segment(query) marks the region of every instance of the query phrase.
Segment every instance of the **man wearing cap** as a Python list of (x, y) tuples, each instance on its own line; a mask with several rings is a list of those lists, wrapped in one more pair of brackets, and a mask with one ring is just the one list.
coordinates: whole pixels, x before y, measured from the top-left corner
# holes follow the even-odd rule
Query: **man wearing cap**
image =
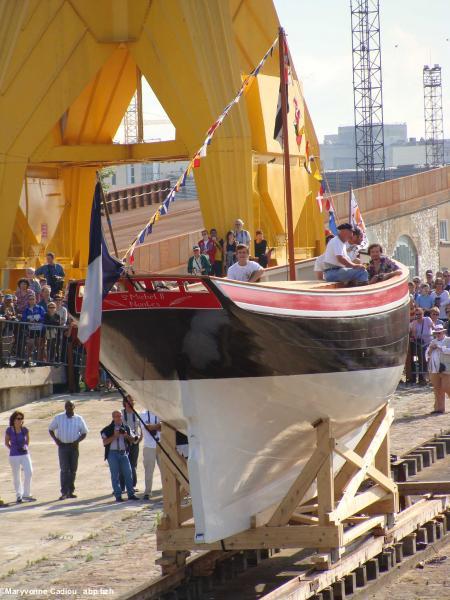
[(434, 393), (435, 399), (434, 409), (432, 414), (441, 414), (445, 412), (445, 395), (450, 395), (450, 338), (446, 336), (446, 332), (443, 325), (437, 324), (433, 332), (433, 339), (427, 348), (425, 357), (428, 362), (428, 369)]
[(361, 246), (363, 238), (363, 234), (362, 230), (358, 227), (354, 226), (351, 237), (347, 245), (347, 253), (351, 261), (356, 263), (360, 263), (359, 256)]
[(250, 248), (251, 237), (249, 232), (243, 228), (244, 222), (240, 219), (236, 219), (235, 224), (234, 236), (237, 244), (243, 244)]
[(46, 312), (44, 308), (36, 303), (36, 297), (33, 292), (29, 292), (28, 299), (28, 307), (22, 312), (22, 321), (28, 324), (27, 339), (27, 357), (28, 361), (31, 361), (34, 349), (37, 349), (37, 360), (42, 361), (43, 341), (43, 325), (42, 325)]
[(193, 248), (193, 256), (189, 257), (187, 268), (189, 274), (194, 275), (209, 275), (211, 272), (211, 265), (208, 257), (200, 252), (200, 248), (197, 244)]
[(331, 239), (326, 248), (324, 258), (324, 273), (326, 282), (343, 282), (348, 283), (353, 282), (360, 285), (364, 285), (368, 283), (368, 274), (364, 265), (353, 262), (349, 257), (347, 251), (347, 242), (349, 242), (353, 234), (353, 228), (348, 222), (338, 226), (338, 235)]

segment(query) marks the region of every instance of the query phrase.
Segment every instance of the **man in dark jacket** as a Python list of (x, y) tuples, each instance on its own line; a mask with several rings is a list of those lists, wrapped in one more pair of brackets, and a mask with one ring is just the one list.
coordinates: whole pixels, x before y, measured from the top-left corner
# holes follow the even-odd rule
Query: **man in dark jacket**
[(120, 475), (124, 477), (127, 492), (129, 500), (139, 500), (134, 492), (130, 462), (129, 457), (130, 444), (134, 441), (128, 426), (123, 424), (121, 411), (116, 410), (112, 412), (112, 422), (101, 431), (103, 442), (105, 449), (105, 458), (108, 462), (111, 474), (111, 481), (116, 502), (122, 502), (122, 492), (120, 484)]

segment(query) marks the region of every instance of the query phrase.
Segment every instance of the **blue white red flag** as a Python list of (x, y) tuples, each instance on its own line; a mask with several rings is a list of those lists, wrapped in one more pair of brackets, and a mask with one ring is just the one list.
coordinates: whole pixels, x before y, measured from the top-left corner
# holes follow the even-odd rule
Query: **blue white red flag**
[(102, 316), (102, 302), (120, 276), (123, 270), (123, 264), (114, 258), (110, 256), (103, 235), (101, 223), (101, 201), (102, 193), (101, 184), (98, 180), (96, 185), (91, 213), (88, 267), (84, 290), (83, 299), (79, 323), (78, 337), (85, 347), (87, 355), (86, 360), (85, 379), (87, 386), (91, 389), (95, 388), (98, 382), (101, 320)]
[(334, 211), (330, 210), (329, 213), (329, 227), (328, 227), (332, 234), (336, 236), (338, 235), (338, 232), (336, 223), (335, 218)]

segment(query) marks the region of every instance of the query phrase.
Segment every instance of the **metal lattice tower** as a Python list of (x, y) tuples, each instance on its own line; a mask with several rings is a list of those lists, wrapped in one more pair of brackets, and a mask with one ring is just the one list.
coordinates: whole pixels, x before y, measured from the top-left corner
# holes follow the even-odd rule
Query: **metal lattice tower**
[(358, 185), (368, 185), (385, 180), (385, 163), (383, 117), (381, 56), (380, 35), (379, 0), (350, 0), (352, 36), (352, 49), (354, 104), (356, 160), (356, 168), (358, 172)]
[(137, 88), (124, 116), (124, 140), (126, 144), (138, 143), (143, 141), (143, 121), (142, 98), (142, 77), (140, 71), (136, 70), (136, 82)]
[(423, 69), (424, 105), (425, 131), (426, 153), (426, 165), (435, 167), (444, 165), (444, 143), (443, 120), (442, 97), (442, 86), (441, 67), (436, 64), (432, 67), (425, 65)]

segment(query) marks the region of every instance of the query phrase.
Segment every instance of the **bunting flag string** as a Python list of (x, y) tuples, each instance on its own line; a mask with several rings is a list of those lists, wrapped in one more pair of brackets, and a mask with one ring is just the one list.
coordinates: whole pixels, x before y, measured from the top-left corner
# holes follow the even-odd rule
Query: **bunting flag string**
[(175, 200), (176, 193), (185, 186), (187, 178), (191, 175), (192, 170), (200, 167), (201, 160), (207, 156), (207, 148), (210, 144), (217, 130), (231, 110), (233, 106), (239, 102), (249, 84), (257, 77), (268, 58), (273, 55), (273, 52), (278, 43), (278, 35), (258, 64), (245, 78), (239, 90), (231, 102), (229, 102), (213, 124), (207, 129), (205, 140), (173, 187), (170, 190), (164, 200), (150, 219), (137, 235), (130, 246), (125, 253), (123, 260), (128, 260), (129, 264), (132, 264), (134, 260), (133, 255), (137, 246), (143, 244), (148, 235), (152, 234), (153, 225), (158, 221), (160, 217), (168, 213), (170, 206)]

